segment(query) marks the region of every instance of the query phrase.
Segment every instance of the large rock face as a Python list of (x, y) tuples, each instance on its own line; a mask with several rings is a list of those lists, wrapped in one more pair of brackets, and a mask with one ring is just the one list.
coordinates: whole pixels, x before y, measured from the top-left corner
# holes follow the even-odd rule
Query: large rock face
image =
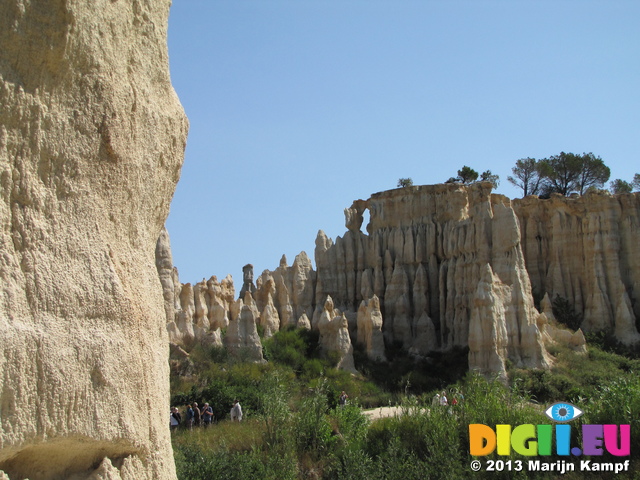
[[(519, 366), (546, 367), (550, 364), (537, 328), (539, 312), (535, 309), (522, 253), (517, 219), (506, 197), (491, 194), (491, 184), (483, 183), (467, 187), (451, 184), (403, 188), (375, 194), (366, 202), (358, 201), (346, 212), (348, 232), (334, 244), (321, 234), (316, 242), (317, 277), (323, 293), (331, 296), (342, 311), (354, 311), (359, 303), (373, 293), (380, 297), (385, 341), (401, 344), (408, 351), (425, 354), (431, 349), (446, 350), (455, 347), (470, 347), (469, 366), (484, 371), (495, 371), (498, 363), (490, 361), (491, 351), (497, 351), (503, 360), (509, 359)], [(362, 223), (354, 218), (362, 215), (363, 206), (371, 211), (367, 236), (354, 227)], [(505, 334), (501, 337), (488, 335), (481, 337), (471, 335), (470, 329), (489, 331), (497, 326)], [(488, 289), (494, 292), (487, 303), (485, 290), (478, 287), (484, 280), (489, 282)], [(473, 324), (472, 317), (481, 324)]]
[[(262, 325), (266, 336), (288, 325), (308, 325), (320, 331), (324, 349), (351, 371), (350, 347), (343, 334), (348, 330), (351, 343), (362, 345), (370, 359), (385, 359), (385, 345), (397, 344), (415, 356), (468, 346), (470, 368), (505, 376), (507, 360), (520, 367), (547, 368), (552, 361), (544, 345), (557, 340), (583, 352), (585, 343), (582, 331), (573, 333), (558, 327), (552, 313), (550, 297), (566, 297), (584, 316), (584, 330), (606, 330), (630, 345), (640, 339), (635, 326), (640, 307), (640, 195), (591, 195), (580, 198), (527, 199), (512, 201), (500, 195), (491, 195), (491, 184), (483, 183), (467, 186), (448, 184), (403, 188), (375, 194), (368, 200), (357, 200), (345, 212), (347, 233), (333, 241), (320, 231), (315, 242), (316, 272), (303, 251), (289, 267), (284, 256), (276, 270), (263, 272), (255, 286), (255, 322)], [(183, 320), (176, 339), (192, 337), (198, 320), (191, 305), (195, 295), (188, 284), (181, 286), (182, 309), (166, 319), (171, 329), (177, 318)], [(231, 300), (221, 302), (211, 293), (207, 304), (228, 305), (220, 314), (234, 320), (240, 313)], [(366, 235), (360, 231), (366, 209), (371, 213)], [(544, 298), (541, 313), (535, 307), (534, 294)], [(175, 288), (168, 286), (168, 298)]]
[(640, 338), (636, 329), (636, 319), (640, 317), (640, 194), (626, 194), (613, 196), (601, 194), (589, 194), (581, 197), (564, 197), (555, 194), (547, 201), (532, 197), (512, 201), (522, 229), (522, 243), (528, 271), (534, 291), (542, 297), (546, 292), (552, 300), (558, 296), (567, 299), (584, 318), (582, 328), (586, 331), (612, 331), (620, 341), (629, 344), (637, 343)]
[(168, 407), (168, 346), (162, 294), (153, 251), (166, 218), (182, 162), (187, 128), (184, 114), (170, 83), (166, 39), (169, 0), (147, 2), (54, 0), (46, 3), (9, 0), (0, 3), (0, 390), (0, 469), (13, 479), (90, 478), (129, 479), (175, 479), (167, 420)]
[[(490, 184), (478, 184), (468, 188), (460, 185), (436, 185), (393, 190), (376, 194), (366, 201), (358, 200), (345, 213), (348, 232), (334, 242), (320, 231), (316, 240), (316, 272), (305, 253), (300, 253), (290, 268), (284, 258), (275, 272), (265, 271), (258, 279), (255, 294), (258, 312), (268, 312), (268, 319), (279, 319), (281, 328), (311, 318), (311, 327), (320, 331), (327, 352), (340, 351), (340, 364), (352, 371), (351, 343), (361, 343), (372, 359), (385, 359), (384, 344), (397, 343), (412, 354), (426, 355), (433, 351), (462, 347), (470, 347), (470, 367), (493, 372), (496, 364), (504, 374), (504, 360), (509, 359), (520, 366), (547, 367), (549, 363), (538, 329), (539, 314), (535, 308), (522, 253), (517, 219), (506, 198), (490, 194)], [(490, 331), (495, 323), (500, 323), (505, 337), (474, 335), (470, 343), (470, 327), (472, 316), (477, 319), (473, 326), (476, 331)], [(497, 293), (490, 295), (490, 305), (483, 299), (487, 296), (477, 287), (483, 279), (488, 281), (487, 289)], [(365, 209), (369, 209), (371, 217), (367, 235), (360, 231)], [(502, 363), (492, 362), (489, 357), (494, 350), (500, 354)], [(266, 317), (255, 321), (267, 325)], [(332, 298), (331, 309), (327, 309), (328, 298)], [(351, 338), (347, 342), (343, 332), (348, 332)], [(230, 311), (231, 318), (238, 316)]]

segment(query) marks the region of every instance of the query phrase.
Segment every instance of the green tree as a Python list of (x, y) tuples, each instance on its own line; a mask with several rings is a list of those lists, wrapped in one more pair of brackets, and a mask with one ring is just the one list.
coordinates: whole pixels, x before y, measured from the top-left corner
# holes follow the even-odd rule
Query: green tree
[(604, 163), (600, 157), (596, 157), (593, 153), (584, 153), (580, 155), (562, 152), (559, 154), (539, 161), (539, 174), (542, 178), (541, 194), (547, 196), (552, 193), (559, 193), (566, 196), (574, 192), (581, 195), (591, 188), (601, 188), (610, 178), (610, 169)]
[(606, 166), (601, 158), (596, 156), (592, 153), (582, 153), (584, 154), (578, 157), (581, 159), (581, 167), (574, 188), (581, 195), (583, 195), (589, 187), (601, 188), (610, 178), (610, 169)]
[(401, 178), (398, 180), (397, 187), (401, 187), (405, 188), (408, 187), (413, 186), (413, 182), (412, 178), (408, 177), (409, 178)]
[(559, 193), (566, 196), (575, 190), (576, 183), (579, 177), (583, 162), (580, 156), (570, 153), (561, 152), (559, 155), (555, 155), (540, 161), (544, 172), (544, 178), (543, 193), (547, 195), (553, 193)]
[(480, 174), (472, 168), (465, 165), (457, 172), (458, 176), (456, 177), (451, 177), (444, 183), (461, 183), (467, 185), (475, 183), (478, 181), (489, 182), (493, 184), (493, 188), (497, 188), (499, 184), (499, 176), (492, 174), (491, 170), (487, 170)]
[(627, 181), (619, 179), (614, 179), (610, 184), (610, 189), (611, 193), (616, 194), (631, 193), (633, 190), (633, 185)]
[(640, 174), (638, 173), (636, 173), (632, 182), (632, 184), (634, 188), (636, 191), (640, 190)]
[(479, 175), (477, 171), (465, 165), (457, 172), (459, 181), (460, 181), (464, 184), (469, 184), (475, 182), (478, 178)]
[(542, 164), (533, 158), (527, 157), (516, 161), (516, 166), (512, 168), (513, 176), (507, 177), (507, 180), (515, 186), (523, 190), (523, 196), (525, 197), (529, 195), (537, 195), (541, 192), (541, 188), (543, 184), (544, 176), (544, 169)]
[(499, 185), (499, 176), (495, 174), (492, 174), (491, 170), (487, 170), (481, 174), (480, 177), (480, 181), (484, 181), (489, 182), (492, 184), (494, 189), (497, 189)]

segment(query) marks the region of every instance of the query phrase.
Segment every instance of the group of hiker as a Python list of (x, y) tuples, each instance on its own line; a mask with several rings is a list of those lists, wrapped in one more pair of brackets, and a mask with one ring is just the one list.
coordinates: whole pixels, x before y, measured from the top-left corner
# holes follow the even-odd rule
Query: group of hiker
[(446, 391), (443, 390), (441, 393), (436, 393), (432, 400), (432, 406), (454, 406), (461, 405), (464, 401), (464, 395), (459, 391), (455, 392), (451, 392), (450, 401), (447, 397)]
[[(184, 423), (183, 417), (177, 407), (172, 407), (170, 414), (170, 427), (172, 431), (182, 426), (188, 429), (202, 426), (206, 428), (216, 420), (214, 415), (213, 408), (206, 402), (201, 409), (196, 401), (186, 405), (184, 413)], [(231, 421), (241, 422), (243, 415), (241, 405), (236, 399), (231, 409), (230, 414)]]

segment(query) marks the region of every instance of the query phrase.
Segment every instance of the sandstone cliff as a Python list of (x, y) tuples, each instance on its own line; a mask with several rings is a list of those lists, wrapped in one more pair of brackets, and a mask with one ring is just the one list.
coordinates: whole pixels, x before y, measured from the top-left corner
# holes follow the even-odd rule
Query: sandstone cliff
[[(355, 311), (359, 303), (376, 295), (380, 300), (386, 344), (398, 343), (411, 352), (425, 354), (433, 350), (469, 346), (469, 368), (504, 373), (504, 365), (489, 361), (493, 351), (503, 360), (509, 359), (517, 365), (532, 367), (546, 367), (550, 364), (537, 327), (539, 314), (535, 308), (520, 246), (518, 221), (506, 198), (492, 194), (487, 183), (468, 187), (446, 184), (398, 189), (376, 194), (366, 201), (357, 201), (345, 213), (349, 231), (333, 244), (321, 231), (316, 242), (317, 291), (331, 296), (338, 307), (348, 312)], [(366, 235), (359, 231), (365, 207), (371, 213)], [(495, 330), (501, 334), (489, 334)]]
[(166, 418), (169, 406), (166, 318), (173, 310), (163, 310), (162, 291), (154, 261), (154, 248), (166, 218), (182, 162), (188, 122), (170, 83), (166, 42), (169, 0), (151, 2), (99, 0), (88, 2), (54, 0), (46, 3), (9, 0), (0, 3), (0, 373), (0, 469), (12, 479), (95, 478), (151, 480), (176, 478)]
[(548, 294), (552, 301), (557, 296), (567, 299), (583, 317), (582, 328), (586, 331), (603, 331), (613, 332), (618, 340), (627, 344), (636, 344), (640, 339), (636, 327), (636, 320), (640, 318), (640, 194), (609, 195), (605, 194), (588, 194), (567, 198), (556, 194), (546, 201), (531, 197), (512, 201), (521, 226), (523, 250), (529, 275), (534, 291), (541, 296)]
[[(491, 184), (481, 183), (468, 187), (452, 184), (403, 188), (376, 194), (366, 201), (358, 200), (345, 211), (347, 233), (333, 241), (320, 231), (317, 236), (315, 254), (317, 270), (313, 270), (309, 257), (303, 251), (289, 267), (284, 256), (276, 270), (263, 272), (253, 286), (253, 272), (245, 269), (244, 289), (255, 301), (255, 323), (263, 326), (266, 337), (286, 325), (307, 325), (320, 331), (323, 349), (348, 369), (352, 368), (352, 343), (361, 343), (370, 359), (385, 360), (385, 347), (395, 343), (415, 356), (460, 347), (469, 347), (469, 368), (504, 375), (506, 360), (523, 367), (546, 368), (552, 363), (544, 344), (559, 340), (579, 350), (584, 350), (584, 337), (581, 332), (575, 334), (556, 327), (550, 307), (541, 313), (536, 309), (523, 249), (529, 229), (521, 232), (519, 219), (509, 199), (491, 194)], [(167, 292), (180, 291), (182, 309), (168, 319), (171, 333), (176, 317), (185, 319), (171, 339), (184, 346), (181, 337), (191, 337), (196, 318), (189, 308), (193, 294), (188, 285), (168, 286)], [(222, 301), (219, 293), (210, 292), (204, 301), (210, 309), (213, 304), (221, 305), (219, 317), (237, 319), (241, 311), (229, 299)], [(360, 231), (366, 209), (371, 213), (366, 235)], [(536, 199), (541, 212), (548, 201)], [(629, 231), (624, 238), (637, 238), (637, 232)], [(215, 335), (216, 326), (211, 326), (208, 335)]]

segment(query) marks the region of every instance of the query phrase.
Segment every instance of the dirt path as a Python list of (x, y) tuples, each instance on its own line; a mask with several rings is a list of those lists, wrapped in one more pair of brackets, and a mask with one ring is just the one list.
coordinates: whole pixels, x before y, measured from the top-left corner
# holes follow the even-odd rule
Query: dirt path
[(371, 420), (375, 420), (381, 418), (383, 418), (401, 415), (401, 407), (381, 407), (369, 410), (366, 410), (362, 412), (365, 415)]
[[(362, 412), (365, 415), (371, 420), (396, 416), (399, 416), (406, 412), (406, 408), (395, 406), (393, 407), (379, 407), (374, 409), (366, 410)], [(425, 411), (425, 409), (421, 409), (421, 411)]]

